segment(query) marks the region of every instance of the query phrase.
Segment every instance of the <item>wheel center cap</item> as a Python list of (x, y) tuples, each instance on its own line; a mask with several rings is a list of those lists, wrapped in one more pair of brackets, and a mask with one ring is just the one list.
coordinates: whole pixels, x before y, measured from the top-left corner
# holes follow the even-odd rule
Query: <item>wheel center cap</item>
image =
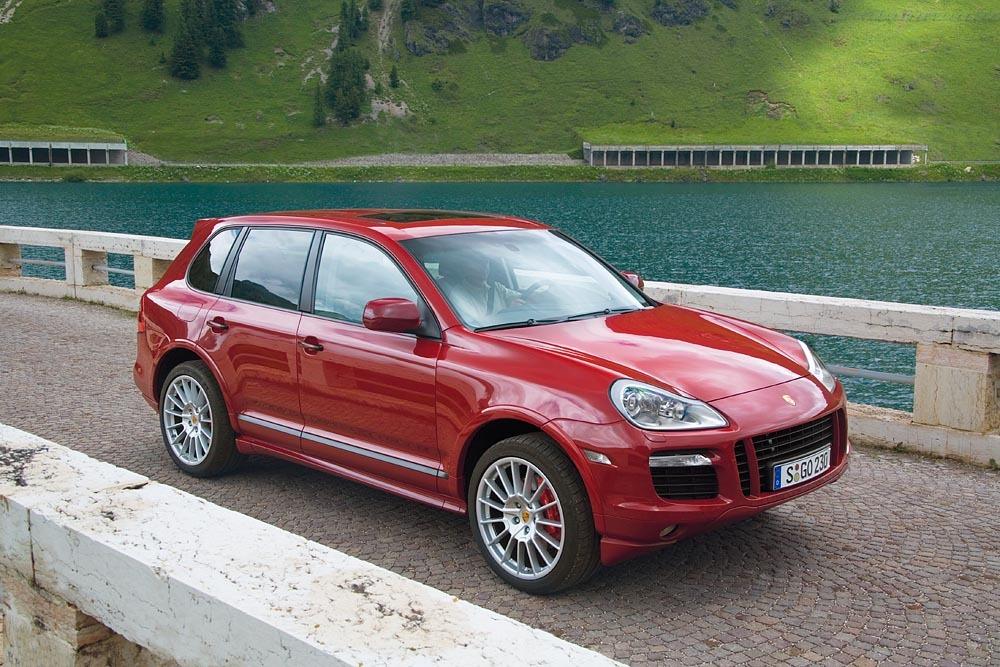
[(530, 519), (530, 512), (524, 509), (521, 513), (521, 518), (522, 522), (527, 523)]

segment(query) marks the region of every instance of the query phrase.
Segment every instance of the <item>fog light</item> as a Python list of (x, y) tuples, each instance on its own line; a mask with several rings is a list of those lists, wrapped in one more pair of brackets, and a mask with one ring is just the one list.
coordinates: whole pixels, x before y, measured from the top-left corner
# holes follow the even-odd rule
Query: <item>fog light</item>
[(661, 530), (659, 534), (660, 538), (665, 538), (677, 528), (677, 525), (670, 525)]
[(605, 455), (601, 453), (585, 449), (583, 451), (585, 456), (589, 461), (600, 464), (611, 465), (610, 459)]

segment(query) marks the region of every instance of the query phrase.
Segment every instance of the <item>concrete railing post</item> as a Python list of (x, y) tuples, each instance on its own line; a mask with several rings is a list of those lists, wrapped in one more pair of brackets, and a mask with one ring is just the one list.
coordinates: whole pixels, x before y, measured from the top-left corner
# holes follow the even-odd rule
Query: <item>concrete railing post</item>
[(135, 291), (139, 294), (143, 293), (160, 279), (170, 265), (172, 260), (160, 259), (139, 255), (133, 255), (134, 269)]
[(982, 433), (1000, 429), (1000, 354), (986, 351), (970, 351), (946, 344), (920, 343), (917, 347), (913, 418), (914, 422)]
[(20, 245), (16, 243), (0, 243), (0, 277), (21, 277), (21, 271), (20, 263), (21, 256)]
[[(107, 252), (85, 250), (73, 245), (73, 284), (78, 287), (108, 285), (108, 272), (104, 269), (93, 268), (97, 266), (107, 266)], [(71, 277), (67, 266), (67, 278)]]

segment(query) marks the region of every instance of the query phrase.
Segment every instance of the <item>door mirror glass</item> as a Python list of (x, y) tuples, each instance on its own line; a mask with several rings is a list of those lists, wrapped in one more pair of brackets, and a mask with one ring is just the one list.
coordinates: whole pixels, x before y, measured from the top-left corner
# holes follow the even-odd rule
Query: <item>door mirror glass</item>
[(365, 306), (363, 316), (363, 325), (371, 330), (404, 333), (411, 332), (419, 328), (421, 323), (420, 311), (416, 303), (410, 300), (403, 298), (388, 297), (371, 300)]
[(642, 277), (638, 274), (634, 272), (622, 272), (623, 277), (631, 284), (635, 287), (640, 290), (644, 289), (644, 281)]

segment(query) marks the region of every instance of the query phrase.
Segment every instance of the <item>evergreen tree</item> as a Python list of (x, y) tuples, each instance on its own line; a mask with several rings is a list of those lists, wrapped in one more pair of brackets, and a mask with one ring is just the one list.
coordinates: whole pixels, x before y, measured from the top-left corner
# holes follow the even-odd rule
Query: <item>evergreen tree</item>
[(109, 28), (107, 18), (103, 11), (98, 11), (95, 17), (95, 37), (100, 38), (106, 38), (109, 34)]
[(389, 83), (390, 87), (394, 89), (399, 87), (399, 80), (398, 71), (396, 65), (394, 64), (391, 69), (389, 76)]
[(238, 48), (244, 46), (243, 36), (239, 26), (239, 13), (238, 0), (214, 0), (214, 17), (218, 26), (222, 31), (224, 39), (224, 45), (228, 48)]
[(323, 127), (326, 123), (326, 115), (320, 83), (317, 82), (315, 89), (313, 116), (312, 122), (315, 127)]
[(163, 0), (144, 0), (140, 21), (144, 30), (151, 32), (162, 33), (165, 21), (165, 17)]
[(365, 85), (365, 74), (366, 66), (365, 59), (354, 49), (345, 49), (334, 54), (331, 61), (326, 93), (327, 101), (333, 111), (334, 115), (341, 123), (346, 124), (359, 117), (362, 109), (368, 100), (368, 92)]
[(185, 30), (176, 39), (168, 61), (170, 74), (176, 78), (187, 80), (197, 79), (200, 75), (199, 50), (191, 33)]
[(383, 0), (369, 0), (368, 7), (369, 11), (381, 11), (383, 8)]
[(403, 0), (401, 6), (401, 18), (403, 22), (407, 22), (416, 18), (417, 8), (415, 0)]
[(224, 39), (221, 28), (218, 28), (214, 37), (210, 42), (208, 52), (208, 56), (209, 64), (216, 69), (220, 69), (226, 67), (227, 59), (224, 42)]
[(352, 17), (349, 1), (345, 0), (341, 3), (340, 13), (339, 40), (347, 44), (352, 43), (354, 39), (355, 22)]
[(124, 0), (103, 0), (102, 7), (102, 12), (105, 16), (108, 24), (108, 30), (109, 34), (115, 34), (123, 31), (125, 24), (125, 13)]

